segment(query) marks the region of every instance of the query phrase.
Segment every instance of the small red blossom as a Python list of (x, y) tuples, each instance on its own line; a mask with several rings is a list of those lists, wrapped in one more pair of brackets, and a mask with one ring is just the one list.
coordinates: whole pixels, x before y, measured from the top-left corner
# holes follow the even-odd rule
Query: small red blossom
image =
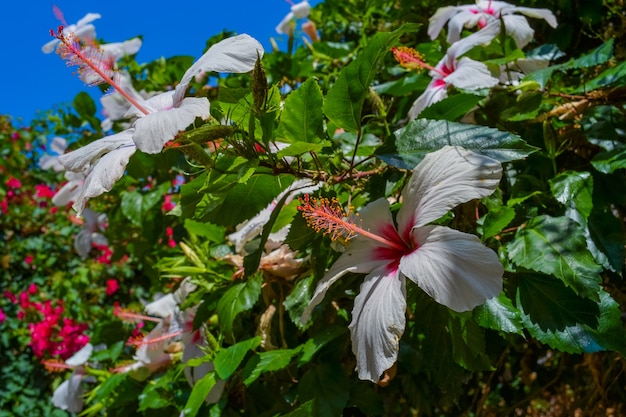
[(45, 199), (50, 199), (55, 195), (55, 191), (50, 187), (46, 185), (42, 184), (38, 184), (34, 187), (36, 188), (36, 192), (35, 194), (36, 198)]
[(173, 248), (177, 246), (177, 244), (175, 240), (173, 238), (173, 234), (174, 232), (172, 227), (167, 227), (166, 230), (166, 235), (168, 239), (168, 241), (167, 243), (170, 248)]
[(0, 324), (4, 322), (6, 320), (6, 316), (4, 312), (3, 312), (1, 308), (0, 311)]
[(115, 279), (108, 279), (106, 282), (106, 288), (105, 292), (107, 296), (112, 296), (119, 288), (119, 284), (117, 280)]
[(15, 177), (11, 177), (6, 181), (6, 185), (11, 188), (16, 189), (20, 189), (22, 186), (21, 182), (16, 178)]
[(32, 255), (28, 255), (24, 258), (24, 262), (28, 265), (32, 265), (32, 264), (34, 260), (34, 256)]
[(15, 304), (18, 302), (17, 298), (11, 291), (7, 290), (4, 293), (5, 296), (11, 303)]
[(162, 205), (162, 211), (164, 212), (168, 212), (174, 209), (176, 205), (176, 203), (172, 201), (172, 195), (167, 195), (164, 197), (164, 201)]
[(29, 294), (34, 295), (37, 293), (37, 288), (36, 284), (32, 283), (31, 283), (28, 288), (27, 291)]

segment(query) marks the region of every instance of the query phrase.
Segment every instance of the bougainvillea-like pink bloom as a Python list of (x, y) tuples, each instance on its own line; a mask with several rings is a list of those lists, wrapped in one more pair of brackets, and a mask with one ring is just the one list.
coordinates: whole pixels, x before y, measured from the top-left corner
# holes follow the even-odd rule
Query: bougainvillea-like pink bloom
[(107, 296), (112, 296), (119, 288), (119, 284), (117, 280), (115, 279), (108, 279), (106, 282), (106, 287), (105, 292)]
[(35, 197), (41, 199), (51, 199), (55, 194), (54, 190), (52, 190), (50, 186), (42, 184), (39, 184), (35, 185), (36, 192), (35, 193)]
[(0, 324), (2, 324), (6, 319), (6, 314), (2, 311), (4, 310), (0, 309)]
[(429, 75), (433, 78), (421, 96), (416, 99), (409, 111), (410, 120), (415, 119), (426, 107), (447, 97), (448, 88), (452, 86), (463, 89), (473, 90), (491, 87), (499, 83), (498, 78), (493, 77), (485, 64), (466, 57), (460, 57), (477, 45), (489, 43), (499, 29), (496, 25), (489, 25), (488, 27), (451, 45), (446, 54), (435, 67), (427, 65), (418, 55), (407, 48), (394, 48), (393, 51), (396, 58), (403, 66), (413, 69), (425, 68), (430, 70)]
[(312, 299), (302, 315), (302, 322), (308, 321), (314, 307), (320, 303), (329, 287), (346, 273), (362, 273), (367, 275), (354, 302), (350, 327), (353, 351), (356, 357), (359, 378), (379, 382), (380, 376), (396, 362), (401, 338), (405, 328), (406, 278), (412, 281), (437, 302), (459, 312), (470, 310), (502, 292), (503, 268), (496, 253), (483, 245), (476, 236), (441, 226), (429, 225), (459, 204), (490, 195), (498, 185), (502, 172), (500, 162), (458, 147), (447, 146), (438, 151), (428, 154), (414, 170), (411, 178), (402, 193), (402, 205), (394, 222), (388, 201), (382, 198), (369, 204), (360, 211), (357, 223), (350, 223), (327, 205), (306, 202), (299, 208), (312, 227), (323, 228), (335, 235), (343, 230), (352, 237), (346, 249), (318, 284)]
[(449, 43), (458, 41), (464, 27), (469, 28), (476, 27), (483, 28), (491, 23), (497, 25), (498, 31), (493, 35), (492, 40), (500, 31), (500, 19), (502, 19), (507, 34), (514, 38), (518, 48), (524, 48), (532, 39), (534, 31), (529, 25), (525, 17), (513, 13), (520, 13), (530, 17), (543, 19), (554, 28), (558, 25), (553, 13), (548, 9), (540, 9), (524, 7), (517, 7), (503, 1), (481, 0), (476, 0), (476, 5), (448, 6), (439, 9), (430, 19), (428, 34), (434, 40), (448, 21), (448, 32), (447, 39)]
[(6, 181), (6, 185), (10, 188), (16, 189), (20, 189), (22, 186), (22, 185), (18, 178), (12, 177), (11, 177)]

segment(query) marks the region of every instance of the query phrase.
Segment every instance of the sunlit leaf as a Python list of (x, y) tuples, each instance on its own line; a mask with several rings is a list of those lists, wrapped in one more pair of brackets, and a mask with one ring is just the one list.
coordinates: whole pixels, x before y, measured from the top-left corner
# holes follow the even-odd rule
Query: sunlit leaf
[(437, 120), (417, 119), (395, 132), (393, 140), (379, 148), (375, 155), (390, 165), (406, 169), (412, 169), (429, 153), (438, 150), (447, 145), (458, 146), (486, 155), (501, 162), (505, 162), (524, 158), (537, 149), (529, 145), (516, 135), (488, 127)]
[(363, 107), (365, 100), (369, 95), (369, 89), (376, 75), (378, 68), (384, 57), (388, 54), (391, 47), (404, 33), (417, 30), (418, 26), (413, 24), (406, 24), (392, 32), (377, 33), (372, 37), (356, 59), (342, 70), (335, 83), (328, 92), (324, 101), (323, 111), (326, 116), (339, 127), (349, 131), (360, 131)]
[(543, 215), (533, 218), (524, 227), (519, 229), (513, 241), (507, 245), (510, 259), (518, 265), (531, 270), (555, 276), (579, 295), (597, 300), (600, 289), (601, 278), (599, 274), (602, 269), (594, 261), (586, 246), (586, 242), (582, 228), (579, 224), (565, 217), (552, 217)]
[(220, 324), (224, 333), (228, 334), (232, 333), (233, 322), (237, 315), (244, 311), (251, 309), (260, 295), (262, 279), (259, 275), (248, 279), (244, 282), (233, 285), (220, 299), (217, 306), (217, 312)]

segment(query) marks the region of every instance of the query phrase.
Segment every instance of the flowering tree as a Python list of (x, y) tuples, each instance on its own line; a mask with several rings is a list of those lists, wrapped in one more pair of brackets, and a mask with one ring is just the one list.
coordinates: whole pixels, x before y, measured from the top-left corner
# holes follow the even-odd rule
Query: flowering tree
[[(95, 40), (94, 14), (52, 32), (53, 46), (86, 83), (114, 89), (100, 98), (106, 118), (97, 118), (94, 100), (84, 92), (75, 97), (73, 109), (52, 114), (21, 131), (3, 119), (4, 146), (13, 157), (2, 161), (5, 276), (0, 321), (11, 330), (4, 355), (32, 355), (28, 371), (45, 373), (49, 401), (38, 408), (91, 415), (434, 415), (536, 415), (548, 403), (570, 412), (605, 407), (623, 412), (619, 388), (624, 381), (625, 336), (623, 326), (624, 212), (623, 185), (624, 110), (622, 46), (612, 38), (590, 40), (586, 50), (544, 42), (560, 27), (553, 11), (489, 1), (437, 9), (402, 1), (328, 1), (313, 8), (306, 2), (296, 3), (275, 30), (288, 39), (288, 51), (265, 51), (257, 39), (225, 32), (210, 39), (200, 58), (176, 57), (142, 65), (132, 59), (141, 44), (134, 40), (104, 45)], [(21, 397), (1, 391), (2, 405), (24, 406)], [(45, 144), (47, 155), (23, 150)]]

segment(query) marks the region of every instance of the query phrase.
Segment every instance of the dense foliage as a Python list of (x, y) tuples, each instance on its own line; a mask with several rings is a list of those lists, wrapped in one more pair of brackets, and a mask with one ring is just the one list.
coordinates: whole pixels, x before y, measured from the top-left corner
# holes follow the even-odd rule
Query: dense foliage
[[(98, 105), (88, 93), (79, 93), (70, 107), (48, 112), (27, 127), (16, 127), (8, 116), (0, 117), (0, 263), (0, 380), (0, 415), (212, 416), (569, 415), (611, 416), (625, 413), (626, 360), (624, 266), (626, 191), (626, 75), (623, 10), (621, 1), (520, 1), (518, 6), (550, 8), (560, 25), (552, 29), (549, 19), (529, 18), (535, 37), (524, 43), (502, 28), (505, 14), (494, 20), (498, 30), (492, 40), (473, 44), (453, 59), (459, 74), (470, 58), (479, 75), (452, 82), (438, 73), (438, 62), (456, 47), (447, 42), (448, 25), (431, 38), (427, 33), (430, 18), (443, 3), (399, 0), (327, 0), (306, 13), (298, 8), (282, 28), (288, 49), (267, 51), (246, 71), (232, 75), (198, 68), (193, 57), (176, 56), (142, 64), (125, 55), (116, 64), (142, 102), (165, 91), (185, 93), (184, 104), (207, 97), (206, 116), (194, 118), (153, 152), (130, 136), (151, 113), (113, 117), (111, 93), (102, 96), (107, 120), (98, 116)], [(365, 379), (379, 353), (354, 354), (363, 334), (380, 336), (352, 315), (375, 295), (367, 267), (347, 264), (338, 280), (309, 307), (320, 280), (340, 267), (362, 242), (325, 223), (314, 231), (308, 206), (375, 227), (374, 204), (388, 204), (394, 233), (415, 201), (411, 194), (428, 174), (425, 167), (451, 146), (467, 157), (454, 166), (434, 166), (441, 171), (460, 169), (463, 161), (485, 161), (502, 169), (490, 191), (446, 204), (446, 213), (415, 229), (456, 231), (487, 252), (505, 269), (497, 278), (498, 291), (473, 308), (456, 308), (460, 295), (450, 301), (430, 286), (409, 276), (400, 309), (403, 330), (384, 328), (398, 339), (384, 356), (394, 365)], [(133, 147), (108, 191), (85, 199), (87, 208), (78, 216), (70, 204), (106, 157)], [(105, 136), (123, 141), (91, 158), (83, 171), (68, 168), (71, 156)], [(400, 270), (425, 244), (406, 252), (380, 255)], [(390, 298), (375, 305), (382, 320), (399, 303)], [(444, 95), (416, 111), (417, 98), (428, 92)], [(206, 41), (214, 51), (234, 34), (222, 32)], [(463, 29), (460, 42), (468, 42), (485, 22)], [(420, 73), (417, 61), (430, 65)]]

